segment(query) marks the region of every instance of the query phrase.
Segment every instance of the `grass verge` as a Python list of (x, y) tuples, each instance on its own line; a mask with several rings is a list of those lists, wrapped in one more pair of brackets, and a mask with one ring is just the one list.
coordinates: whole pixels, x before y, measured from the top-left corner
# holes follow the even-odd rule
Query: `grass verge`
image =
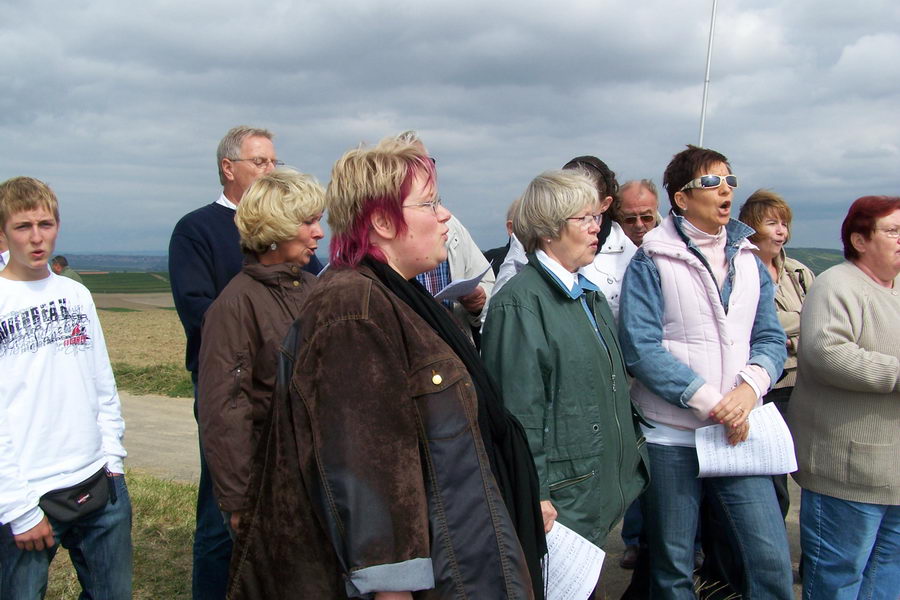
[[(197, 487), (192, 484), (167, 481), (133, 470), (128, 470), (126, 477), (133, 510), (132, 534), (134, 555), (133, 599), (137, 600), (178, 599), (190, 599), (190, 589), (192, 544)], [(51, 565), (47, 600), (73, 600), (78, 598), (80, 587), (66, 550), (60, 549)]]
[(171, 364), (138, 366), (122, 362), (114, 362), (112, 365), (116, 381), (118, 387), (136, 394), (157, 394), (172, 397), (193, 397), (193, 386), (189, 374), (181, 364)]

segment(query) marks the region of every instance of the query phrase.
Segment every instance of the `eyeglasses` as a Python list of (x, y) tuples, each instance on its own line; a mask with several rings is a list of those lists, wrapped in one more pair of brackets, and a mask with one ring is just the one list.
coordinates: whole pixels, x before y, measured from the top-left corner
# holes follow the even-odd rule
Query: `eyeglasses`
[(418, 207), (429, 207), (436, 216), (438, 208), (442, 206), (442, 200), (439, 196), (433, 200), (428, 202), (417, 203), (404, 205), (400, 206), (403, 208)]
[(900, 228), (894, 227), (887, 229), (880, 228), (876, 227), (875, 230), (884, 233), (885, 236), (892, 239), (896, 239), (900, 238)]
[(730, 188), (738, 188), (738, 180), (736, 175), (728, 175), (724, 176), (708, 174), (709, 175), (703, 175), (685, 184), (679, 191), (698, 188), (707, 189), (716, 188), (720, 186), (723, 179)]
[(592, 223), (594, 223), (599, 226), (602, 221), (602, 214), (589, 214), (579, 217), (570, 217), (566, 218), (566, 221), (574, 221), (578, 223), (583, 230), (589, 229)]
[(260, 169), (264, 168), (270, 164), (275, 168), (281, 167), (285, 165), (283, 161), (275, 159), (271, 159), (260, 157), (255, 157), (253, 158), (238, 158), (228, 159), (233, 162), (248, 161), (252, 163), (256, 168)]
[(653, 214), (645, 214), (641, 215), (632, 215), (626, 216), (622, 218), (623, 223), (630, 225), (635, 225), (639, 219), (643, 224), (648, 225), (655, 222), (656, 218)]

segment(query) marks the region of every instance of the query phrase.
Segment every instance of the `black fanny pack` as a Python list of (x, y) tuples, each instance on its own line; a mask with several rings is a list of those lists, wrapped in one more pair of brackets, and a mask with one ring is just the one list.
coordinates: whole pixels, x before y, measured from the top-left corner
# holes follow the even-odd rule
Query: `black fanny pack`
[(105, 467), (86, 480), (76, 485), (48, 492), (41, 497), (39, 503), (40, 508), (49, 516), (59, 521), (69, 522), (104, 507), (109, 499), (111, 482), (107, 482), (107, 471)]

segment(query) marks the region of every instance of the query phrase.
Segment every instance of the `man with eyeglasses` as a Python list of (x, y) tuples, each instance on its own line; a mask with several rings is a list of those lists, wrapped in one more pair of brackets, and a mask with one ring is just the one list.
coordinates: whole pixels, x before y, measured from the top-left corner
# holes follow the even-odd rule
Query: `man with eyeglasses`
[(620, 189), (619, 197), (614, 204), (613, 211), (614, 218), (621, 226), (627, 237), (637, 246), (641, 246), (645, 234), (657, 226), (660, 221), (658, 210), (658, 194), (655, 184), (649, 179), (627, 181)]
[[(245, 191), (256, 179), (285, 164), (277, 158), (272, 140), (273, 134), (266, 129), (238, 126), (231, 129), (219, 143), (217, 153), (219, 179), (223, 188), (218, 200), (186, 214), (175, 226), (169, 245), (169, 272), (175, 305), (186, 334), (186, 365), (194, 382), (195, 418), (197, 413), (196, 405), (201, 327), (205, 312), (231, 279), (240, 271), (243, 259), (234, 218), (236, 209)], [(198, 495), (193, 553), (192, 595), (194, 599), (220, 600), (225, 597), (232, 543), (213, 493), (212, 483), (200, 441), (201, 474)], [(317, 260), (306, 268), (315, 274), (322, 268)]]

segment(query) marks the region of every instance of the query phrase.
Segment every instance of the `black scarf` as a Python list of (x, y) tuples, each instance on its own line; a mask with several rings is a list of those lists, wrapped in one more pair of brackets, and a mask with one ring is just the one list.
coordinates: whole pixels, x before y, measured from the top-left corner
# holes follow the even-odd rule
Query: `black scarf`
[(383, 284), (428, 323), (464, 364), (474, 384), (478, 400), (478, 421), (484, 446), (494, 475), (518, 535), (532, 580), (535, 599), (543, 599), (543, 589), (541, 560), (547, 550), (540, 505), (538, 476), (523, 427), (515, 417), (504, 408), (498, 387), (486, 369), (477, 350), (446, 309), (415, 279), (407, 280), (385, 263), (367, 257), (361, 263), (371, 269)]

